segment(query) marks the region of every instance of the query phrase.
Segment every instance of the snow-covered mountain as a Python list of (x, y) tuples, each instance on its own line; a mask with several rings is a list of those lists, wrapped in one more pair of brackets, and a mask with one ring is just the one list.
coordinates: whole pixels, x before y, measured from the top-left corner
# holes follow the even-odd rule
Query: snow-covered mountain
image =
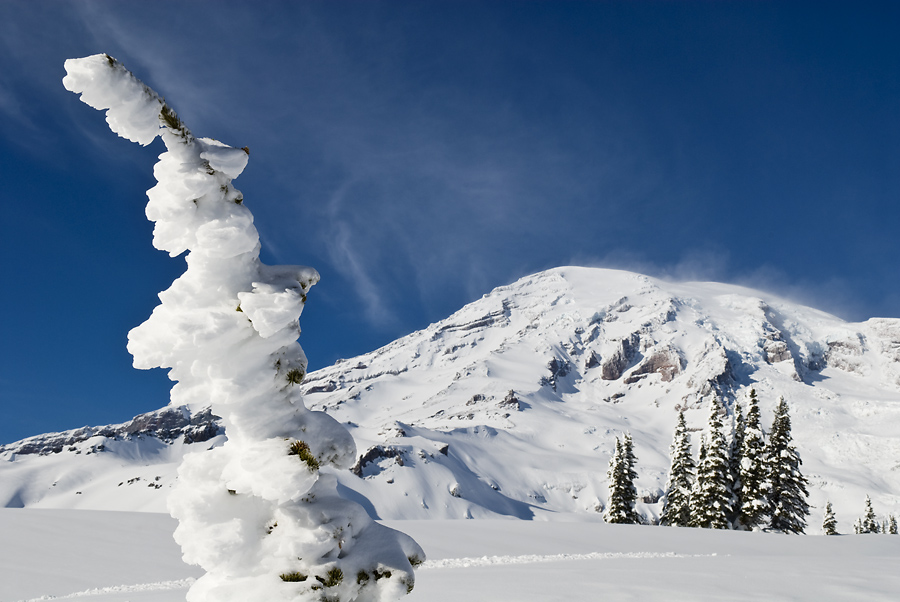
[[(684, 407), (690, 428), (703, 429), (708, 401), (716, 395), (730, 407), (755, 387), (767, 426), (779, 394), (790, 402), (794, 436), (811, 489), (810, 531), (817, 531), (825, 499), (831, 499), (844, 533), (862, 512), (865, 494), (871, 494), (877, 513), (900, 512), (900, 319), (873, 319), (857, 324), (747, 288), (713, 283), (670, 283), (630, 272), (569, 266), (536, 274), (495, 290), (443, 320), (377, 350), (309, 374), (303, 385), (307, 405), (325, 411), (347, 425), (357, 442), (359, 459), (352, 472), (341, 477), (342, 490), (380, 518), (478, 518), (503, 516), (548, 519), (572, 512), (595, 520), (606, 501), (606, 471), (616, 436), (630, 430), (634, 439), (643, 511), (652, 516), (666, 480), (669, 448), (678, 410)], [(13, 506), (164, 510), (164, 496), (183, 452), (211, 447), (224, 438), (204, 409), (168, 408), (123, 425), (39, 436), (0, 447), (0, 505)], [(170, 425), (161, 429), (147, 426), (155, 421)]]

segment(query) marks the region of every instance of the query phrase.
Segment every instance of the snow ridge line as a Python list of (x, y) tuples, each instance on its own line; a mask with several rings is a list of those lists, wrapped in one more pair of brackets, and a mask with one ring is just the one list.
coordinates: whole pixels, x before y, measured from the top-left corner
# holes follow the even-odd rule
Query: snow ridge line
[(474, 558), (451, 558), (428, 561), (417, 567), (417, 570), (481, 567), (486, 566), (524, 564), (554, 562), (563, 561), (620, 559), (625, 558), (643, 559), (658, 558), (680, 558), (713, 557), (718, 554), (680, 554), (673, 552), (658, 553), (652, 552), (606, 553), (595, 552), (582, 554), (530, 555), (508, 556), (486, 556)]
[(114, 593), (121, 593), (185, 589), (191, 586), (195, 581), (194, 577), (180, 580), (130, 585), (111, 586), (91, 589), (64, 595), (57, 596), (47, 595), (37, 598), (33, 598), (25, 600), (20, 600), (17, 602), (42, 602), (50, 600), (59, 600), (92, 596)]

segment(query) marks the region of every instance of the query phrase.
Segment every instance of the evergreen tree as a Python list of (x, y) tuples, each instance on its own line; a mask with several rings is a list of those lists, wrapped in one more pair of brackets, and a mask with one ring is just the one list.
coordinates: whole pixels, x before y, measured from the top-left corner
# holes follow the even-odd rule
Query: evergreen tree
[(880, 529), (872, 504), (870, 497), (867, 494), (865, 503), (866, 507), (864, 516), (860, 520), (860, 533), (862, 534), (879, 533)]
[(897, 521), (894, 515), (889, 515), (888, 528), (888, 534), (898, 534), (898, 526)]
[(837, 535), (837, 522), (830, 501), (828, 501), (825, 506), (823, 524), (823, 530), (826, 535)]
[(770, 515), (770, 507), (768, 497), (769, 487), (765, 440), (761, 425), (761, 419), (757, 396), (755, 390), (751, 389), (748, 404), (748, 410), (742, 438), (740, 469), (739, 473), (740, 489), (739, 499), (740, 507), (735, 513), (734, 528), (742, 530), (757, 530), (767, 523)]
[(627, 497), (631, 511), (629, 518), (632, 524), (640, 524), (644, 522), (642, 516), (636, 511), (637, 493), (635, 482), (637, 475), (635, 468), (637, 459), (634, 453), (633, 439), (629, 431), (624, 434), (623, 447), (623, 457), (625, 468)]
[[(740, 402), (735, 402), (731, 440), (729, 448), (729, 472), (730, 486), (733, 496), (732, 512), (728, 519), (732, 526), (736, 524), (740, 514), (742, 496), (741, 491), (741, 478), (740, 471), (743, 443), (745, 437), (746, 423), (743, 412), (743, 408)], [(751, 390), (751, 394), (755, 395), (755, 392)]]
[(297, 341), (300, 332), (298, 320), (310, 289), (320, 278), (315, 269), (298, 266), (268, 266), (259, 261), (259, 235), (241, 193), (231, 183), (246, 167), (250, 151), (193, 135), (164, 100), (108, 54), (67, 60), (64, 87), (81, 95), (82, 101), (107, 113), (107, 124), (118, 135), (146, 146), (159, 135), (167, 148), (153, 169), (159, 184), (148, 191), (147, 217), (155, 222), (153, 245), (174, 257), (186, 252), (187, 271), (159, 296), (161, 303), (146, 322), (129, 333), (129, 348), (137, 368), (167, 367), (169, 379), (179, 382), (171, 392), (171, 406), (208, 407), (226, 423), (228, 441), (202, 452), (186, 454), (179, 469), (177, 482), (168, 498), (169, 511), (180, 521), (173, 537), (182, 547), (184, 560), (205, 570), (185, 595), (190, 602), (311, 601), (349, 602), (398, 599), (408, 594), (414, 585), (413, 567), (425, 559), (421, 548), (410, 538), (373, 521), (360, 504), (340, 497), (336, 471), (350, 467), (356, 458), (355, 442), (345, 427), (326, 413), (307, 409), (298, 386), (304, 379), (308, 362)]
[(683, 409), (679, 414), (671, 449), (671, 464), (664, 503), (659, 522), (664, 525), (685, 527), (690, 526), (691, 511), (690, 507), (691, 489), (695, 468), (691, 450), (690, 435), (687, 430)]
[(709, 439), (703, 447), (703, 455), (698, 464), (697, 477), (691, 500), (692, 525), (703, 528), (724, 529), (729, 527), (728, 518), (732, 510), (732, 494), (729, 487), (728, 452), (719, 411), (721, 407), (717, 399), (713, 398), (711, 402), (708, 429)]
[(698, 473), (692, 485), (689, 503), (690, 513), (690, 518), (689, 527), (701, 527), (700, 519), (703, 509), (702, 510), (703, 497), (700, 490), (701, 486), (699, 476), (699, 470), (706, 463), (707, 449), (706, 435), (701, 434), (698, 452), (698, 456), (697, 467)]
[(857, 518), (854, 524), (854, 533), (857, 534), (862, 534), (863, 532), (862, 520), (861, 518)]
[(800, 471), (802, 460), (792, 443), (791, 424), (788, 405), (782, 396), (776, 410), (767, 450), (770, 490), (769, 497), (771, 513), (770, 527), (774, 530), (787, 533), (803, 534), (806, 524), (806, 518), (809, 514), (807, 480)]
[(635, 524), (641, 522), (635, 508), (637, 494), (634, 482), (636, 475), (634, 468), (636, 460), (633, 453), (633, 444), (630, 434), (625, 434), (623, 443), (617, 437), (615, 451), (611, 460), (608, 474), (609, 488), (609, 500), (608, 507), (605, 517), (606, 522), (620, 524)]

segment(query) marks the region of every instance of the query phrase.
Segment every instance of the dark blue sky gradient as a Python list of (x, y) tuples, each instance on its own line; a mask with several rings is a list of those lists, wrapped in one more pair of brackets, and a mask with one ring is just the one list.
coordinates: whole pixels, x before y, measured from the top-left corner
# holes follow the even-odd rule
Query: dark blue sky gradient
[(314, 369), (365, 352), (443, 317), (493, 288), (540, 269), (573, 263), (627, 268), (669, 278), (721, 280), (763, 288), (855, 321), (874, 316), (900, 317), (900, 249), (896, 235), (900, 221), (900, 10), (896, 3), (758, 2), (259, 2), (63, 2), (0, 1), (0, 175), (3, 301), (0, 443), (41, 432), (119, 421), (166, 404), (170, 384), (161, 372), (135, 372), (125, 348), (127, 331), (143, 321), (185, 264), (153, 249), (143, 208), (160, 142), (145, 149), (109, 133), (102, 116), (62, 88), (64, 59), (108, 51), (163, 95), (195, 133), (252, 149), (250, 165), (236, 183), (256, 217), (266, 262), (312, 264), (323, 274), (303, 314), (301, 341)]

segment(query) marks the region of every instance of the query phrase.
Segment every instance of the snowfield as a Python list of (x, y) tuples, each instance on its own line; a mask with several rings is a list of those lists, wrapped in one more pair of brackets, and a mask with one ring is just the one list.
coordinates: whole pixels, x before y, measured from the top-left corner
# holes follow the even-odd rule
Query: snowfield
[[(638, 600), (732, 601), (755, 600), (897, 600), (900, 595), (900, 537), (878, 535), (804, 536), (624, 525), (590, 522), (576, 521), (465, 520), (389, 521), (385, 523), (412, 535), (425, 549), (430, 559), (416, 571), (416, 587), (408, 600), (427, 602), (543, 602), (604, 599), (617, 601)], [(0, 602), (79, 600), (86, 602), (182, 602), (188, 587), (201, 571), (180, 561), (180, 552), (171, 535), (177, 523), (166, 514), (75, 510), (1, 509), (0, 514)]]
[[(606, 473), (616, 437), (630, 431), (635, 443), (639, 511), (656, 518), (670, 463), (669, 452), (679, 408), (684, 408), (696, 455), (711, 396), (716, 394), (730, 410), (754, 388), (759, 394), (763, 428), (768, 431), (779, 394), (790, 404), (794, 440), (810, 483), (811, 514), (806, 533), (820, 534), (825, 502), (833, 503), (840, 532), (848, 533), (864, 509), (865, 496), (870, 494), (879, 521), (900, 510), (900, 319), (875, 319), (856, 324), (752, 289), (717, 283), (672, 283), (629, 272), (568, 266), (542, 272), (497, 289), (441, 321), (372, 352), (311, 373), (302, 384), (305, 403), (334, 417), (350, 430), (358, 446), (355, 471), (338, 474), (341, 494), (362, 503), (372, 517), (386, 520), (518, 518), (544, 520), (560, 513), (596, 520), (608, 501)], [(225, 436), (198, 418), (209, 410), (170, 406), (127, 424), (38, 436), (0, 447), (0, 506), (164, 512), (182, 455), (221, 444)]]

